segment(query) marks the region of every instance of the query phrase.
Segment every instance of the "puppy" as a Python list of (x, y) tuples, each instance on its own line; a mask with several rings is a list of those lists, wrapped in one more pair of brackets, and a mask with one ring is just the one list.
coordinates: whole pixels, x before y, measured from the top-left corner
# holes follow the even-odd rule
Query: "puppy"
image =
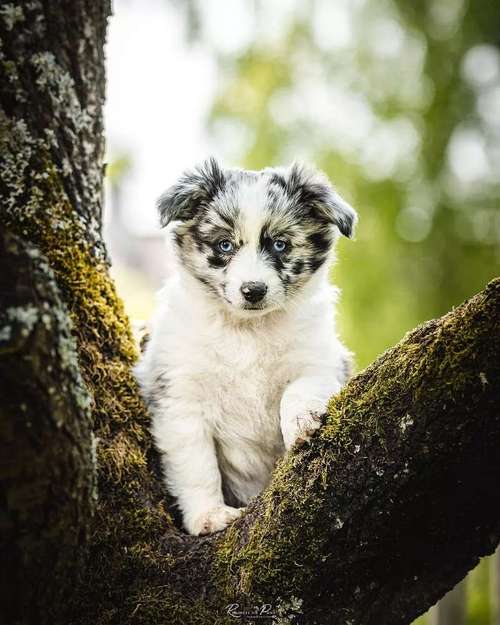
[(334, 329), (335, 290), (328, 284), (328, 269), (335, 241), (340, 233), (350, 237), (356, 220), (356, 213), (334, 190), (324, 175), (297, 163), (288, 168), (251, 171), (222, 168), (213, 158), (183, 175), (180, 181), (162, 195), (158, 203), (162, 226), (170, 225), (172, 250), (177, 264), (175, 273), (160, 292), (150, 340), (135, 371), (151, 411), (153, 436), (162, 456), (167, 487), (177, 499), (187, 532), (197, 535), (219, 531), (241, 514), (244, 505), (267, 485), (276, 460), (297, 441), (305, 442), (319, 425), (328, 399), (340, 390), (350, 374), (350, 352), (339, 342)]

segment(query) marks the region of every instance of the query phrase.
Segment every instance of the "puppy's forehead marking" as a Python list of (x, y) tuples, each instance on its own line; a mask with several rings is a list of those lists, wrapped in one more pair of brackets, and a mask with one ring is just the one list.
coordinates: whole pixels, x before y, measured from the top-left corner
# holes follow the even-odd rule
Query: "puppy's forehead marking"
[(262, 173), (260, 174), (246, 177), (242, 176), (234, 179), (229, 195), (235, 221), (235, 228), (245, 243), (257, 248), (261, 242), (263, 234), (269, 236), (278, 236), (285, 233), (300, 243), (304, 237), (307, 224), (303, 223), (303, 216), (300, 210), (284, 188), (275, 181), (275, 175), (271, 173)]
[(258, 245), (262, 229), (269, 215), (268, 196), (268, 185), (264, 176), (262, 176), (252, 181), (244, 181), (236, 188), (236, 199), (239, 210), (239, 216), (240, 226), (244, 237), (247, 242), (252, 245)]

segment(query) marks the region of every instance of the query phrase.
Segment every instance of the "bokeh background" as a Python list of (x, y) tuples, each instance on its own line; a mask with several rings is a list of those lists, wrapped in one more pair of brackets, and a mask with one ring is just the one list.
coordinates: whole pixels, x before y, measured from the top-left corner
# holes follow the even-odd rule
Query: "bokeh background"
[[(147, 319), (153, 308), (154, 293), (170, 270), (165, 261), (164, 243), (155, 212), (155, 200), (185, 169), (213, 154), (226, 165), (255, 169), (300, 160), (311, 161), (326, 172), (341, 194), (360, 212), (356, 241), (341, 240), (332, 278), (343, 292), (337, 318), (341, 336), (355, 353), (358, 368), (362, 368), (417, 324), (440, 315), (478, 291), (500, 270), (500, 3), (489, 0), (236, 0), (115, 0), (107, 48), (108, 86), (106, 112), (107, 162), (106, 234), (118, 287), (133, 320)], [(418, 621), (430, 625), (500, 625), (500, 555), (484, 560), (445, 604)]]

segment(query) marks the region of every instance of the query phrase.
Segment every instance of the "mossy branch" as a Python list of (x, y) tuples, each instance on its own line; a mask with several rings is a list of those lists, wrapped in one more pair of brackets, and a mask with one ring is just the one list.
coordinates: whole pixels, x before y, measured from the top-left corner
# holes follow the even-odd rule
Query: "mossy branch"
[(496, 280), (477, 296), (443, 317), (417, 328), (349, 383), (340, 395), (331, 400), (323, 429), (307, 448), (297, 450), (280, 462), (271, 485), (250, 509), (245, 519), (237, 523), (217, 542), (215, 559), (218, 582), (226, 591), (226, 597), (242, 600), (246, 597), (275, 604), (293, 596), (302, 600), (303, 623), (404, 625), (428, 608), (474, 566), (480, 556), (493, 552), (500, 538), (499, 454), (500, 428), (500, 280)]

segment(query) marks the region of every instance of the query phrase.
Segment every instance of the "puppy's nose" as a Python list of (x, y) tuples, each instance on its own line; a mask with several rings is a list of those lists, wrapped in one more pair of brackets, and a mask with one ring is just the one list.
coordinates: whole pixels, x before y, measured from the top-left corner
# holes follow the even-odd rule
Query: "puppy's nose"
[(256, 303), (262, 300), (267, 292), (268, 288), (266, 284), (262, 282), (246, 282), (242, 284), (240, 289), (243, 296), (247, 301), (252, 303)]

